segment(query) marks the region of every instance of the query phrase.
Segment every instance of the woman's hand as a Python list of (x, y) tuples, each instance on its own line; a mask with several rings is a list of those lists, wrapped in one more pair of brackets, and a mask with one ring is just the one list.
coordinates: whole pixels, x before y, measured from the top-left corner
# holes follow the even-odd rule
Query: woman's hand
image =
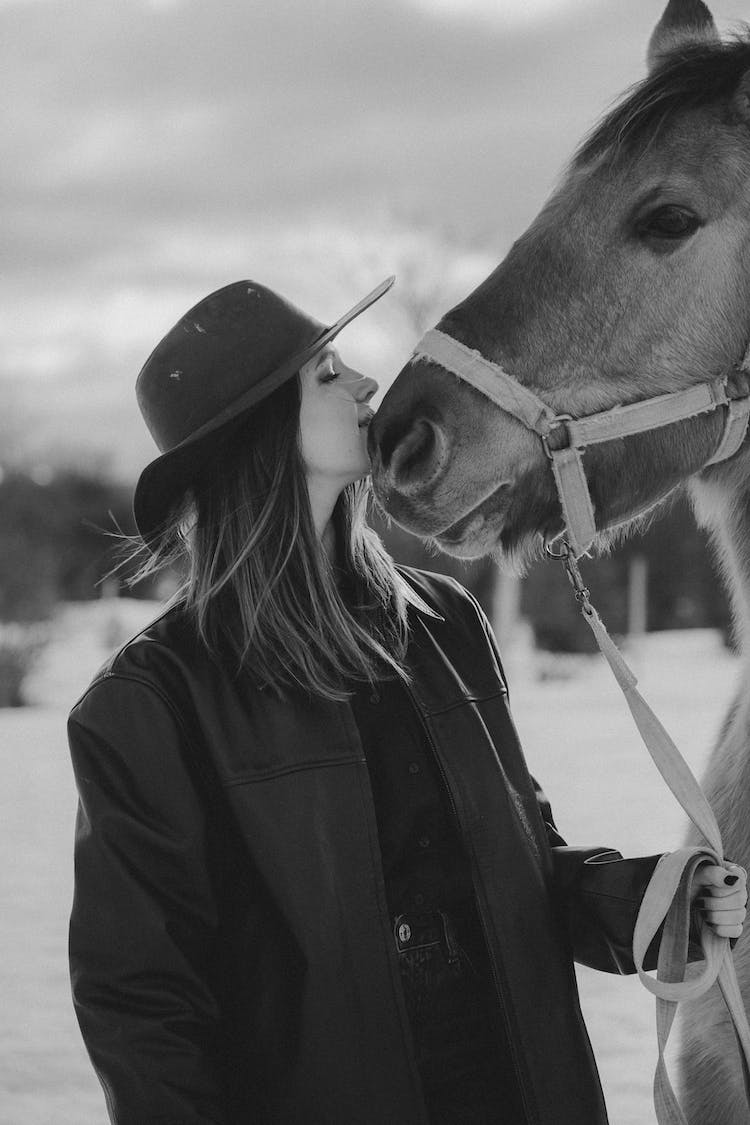
[(741, 866), (729, 863), (726, 869), (712, 864), (705, 864), (697, 870), (694, 882), (692, 903), (702, 918), (718, 936), (735, 939), (741, 936), (746, 914), (747, 894), (747, 873)]

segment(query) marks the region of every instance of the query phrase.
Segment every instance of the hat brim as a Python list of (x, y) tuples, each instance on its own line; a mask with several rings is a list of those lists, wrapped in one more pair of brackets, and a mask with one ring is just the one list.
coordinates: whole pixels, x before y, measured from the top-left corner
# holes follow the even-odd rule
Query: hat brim
[(140, 475), (134, 494), (133, 509), (136, 525), (144, 542), (151, 549), (160, 537), (172, 509), (199, 474), (214, 444), (211, 439), (292, 377), (353, 320), (383, 296), (395, 283), (395, 275), (386, 279), (350, 309), (330, 327), (324, 329), (307, 347), (291, 356), (264, 379), (253, 386), (179, 444), (147, 465)]

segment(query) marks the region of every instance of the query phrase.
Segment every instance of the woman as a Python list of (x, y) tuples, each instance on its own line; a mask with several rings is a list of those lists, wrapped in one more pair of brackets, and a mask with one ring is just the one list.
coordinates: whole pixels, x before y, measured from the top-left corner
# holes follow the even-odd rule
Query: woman
[[(506, 687), (492, 633), (476, 601), (454, 581), (395, 566), (365, 522), (368, 403), (378, 384), (344, 365), (332, 342), (342, 327), (388, 290), (391, 278), (328, 329), (263, 286), (240, 281), (209, 296), (189, 311), (153, 351), (138, 379), (138, 402), (162, 454), (141, 475), (134, 501), (138, 528), (154, 553), (150, 569), (186, 559), (185, 587), (165, 613), (110, 660), (71, 712), (70, 739), (80, 797), (71, 937), (72, 979), (77, 1015), (113, 1121), (121, 1125), (303, 1125), (404, 1125), (471, 1122), (511, 1125), (600, 1125), (607, 1117), (577, 998), (571, 956), (607, 971), (633, 972), (630, 948), (637, 909), (658, 857), (628, 860), (605, 848), (570, 849), (557, 834), (547, 802), (528, 774), (508, 710)], [(745, 872), (707, 865), (702, 871), (702, 914), (719, 933), (738, 937), (745, 914)]]

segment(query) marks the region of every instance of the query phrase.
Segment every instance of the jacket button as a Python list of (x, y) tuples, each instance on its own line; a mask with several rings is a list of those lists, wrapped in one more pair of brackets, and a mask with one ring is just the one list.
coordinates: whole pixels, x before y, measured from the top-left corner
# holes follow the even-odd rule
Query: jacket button
[(420, 772), (420, 768), (419, 764), (415, 762), (411, 762), (408, 767), (410, 774), (415, 775)]
[(412, 935), (411, 927), (406, 923), (402, 923), (398, 929), (398, 936), (400, 941), (404, 943), (408, 943)]
[(422, 836), (419, 840), (419, 846), (424, 849), (428, 848), (431, 842), (429, 836)]
[(369, 697), (369, 702), (374, 705), (379, 704), (381, 700), (381, 696), (379, 690), (374, 688)]

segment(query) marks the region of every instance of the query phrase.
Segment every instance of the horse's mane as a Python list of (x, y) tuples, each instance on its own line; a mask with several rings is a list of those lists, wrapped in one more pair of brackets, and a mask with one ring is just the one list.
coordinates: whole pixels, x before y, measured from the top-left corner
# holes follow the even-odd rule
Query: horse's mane
[(750, 25), (744, 25), (742, 30), (727, 41), (686, 46), (672, 56), (645, 79), (630, 88), (619, 103), (600, 121), (583, 141), (573, 158), (573, 167), (579, 167), (599, 158), (610, 150), (632, 152), (650, 140), (659, 127), (678, 111), (705, 107), (731, 98), (742, 76), (750, 67)]

